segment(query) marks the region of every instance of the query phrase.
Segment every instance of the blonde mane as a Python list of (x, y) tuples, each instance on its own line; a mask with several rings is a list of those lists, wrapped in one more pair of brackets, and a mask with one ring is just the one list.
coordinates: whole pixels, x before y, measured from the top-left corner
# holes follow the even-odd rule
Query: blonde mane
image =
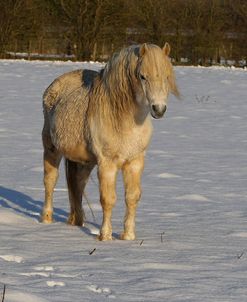
[(135, 96), (134, 92), (135, 74), (134, 74), (138, 58), (138, 57), (135, 53), (135, 48), (134, 47), (124, 49), (118, 53), (113, 55), (106, 65), (104, 69), (102, 69), (98, 77), (95, 81), (90, 94), (90, 102), (94, 103), (91, 107), (94, 111), (96, 110), (100, 116), (102, 121), (107, 121), (111, 123), (112, 127), (118, 130), (121, 128), (121, 121), (133, 111), (135, 107)]

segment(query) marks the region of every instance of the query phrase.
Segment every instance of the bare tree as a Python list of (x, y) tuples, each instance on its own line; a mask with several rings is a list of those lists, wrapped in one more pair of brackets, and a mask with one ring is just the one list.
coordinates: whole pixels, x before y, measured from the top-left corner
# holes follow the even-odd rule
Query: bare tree
[(129, 0), (128, 5), (130, 13), (130, 29), (132, 29), (132, 33), (130, 30), (130, 38), (139, 42), (147, 41), (161, 45), (166, 40), (168, 25), (169, 19), (168, 21), (167, 5), (169, 5), (169, 1), (165, 0), (158, 0), (154, 1), (150, 0), (137, 0), (133, 1)]
[(115, 50), (132, 43), (152, 42), (161, 46), (167, 41), (172, 44), (172, 56), (177, 62), (181, 62), (182, 57), (188, 58), (193, 64), (209, 64), (220, 60), (220, 56), (246, 60), (247, 52), (247, 4), (246, 0), (144, 0), (41, 0), (6, 0), (0, 2), (0, 54), (4, 54), (7, 49), (29, 52), (34, 51), (50, 53), (61, 53), (74, 54), (78, 60), (105, 58)]
[(0, 4), (0, 54), (4, 55), (5, 50), (6, 51), (7, 47), (14, 38), (20, 33), (21, 29), (20, 19), (21, 13), (23, 9), (24, 4), (24, 0), (7, 0), (5, 1), (1, 1)]

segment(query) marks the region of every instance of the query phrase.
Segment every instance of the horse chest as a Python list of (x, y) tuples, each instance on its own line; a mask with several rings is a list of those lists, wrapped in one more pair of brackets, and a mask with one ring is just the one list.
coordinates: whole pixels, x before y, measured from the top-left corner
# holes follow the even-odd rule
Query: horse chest
[(121, 133), (117, 133), (113, 136), (109, 136), (104, 139), (104, 143), (102, 144), (103, 148), (102, 148), (100, 153), (103, 157), (108, 158), (112, 160), (117, 163), (117, 165), (121, 167), (122, 164), (127, 161), (135, 158), (139, 154), (145, 151), (150, 141), (151, 136), (152, 132), (152, 126), (150, 124), (139, 127), (141, 126), (136, 127), (132, 127), (126, 131)]
[(137, 129), (133, 129), (131, 134), (124, 137), (119, 142), (119, 153), (124, 155), (131, 156), (141, 152), (146, 148), (148, 144), (150, 139), (150, 135), (147, 135), (147, 133), (145, 131)]

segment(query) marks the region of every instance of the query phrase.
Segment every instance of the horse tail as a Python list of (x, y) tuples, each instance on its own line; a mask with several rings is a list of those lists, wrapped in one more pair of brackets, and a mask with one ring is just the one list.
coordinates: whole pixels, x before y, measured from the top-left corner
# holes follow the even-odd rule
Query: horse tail
[(71, 161), (65, 158), (65, 170), (67, 185), (69, 191), (72, 190), (73, 190), (73, 174), (71, 170), (76, 170), (76, 163), (74, 163)]
[(80, 170), (79, 164), (68, 159), (65, 159), (65, 171), (68, 190), (69, 196), (70, 205), (71, 209), (70, 214), (68, 219), (68, 223), (73, 225), (82, 226), (84, 221), (84, 213), (82, 207), (82, 194), (83, 194), (81, 186), (80, 188), (79, 173), (79, 168)]
[(68, 190), (70, 195), (73, 195), (68, 197), (74, 199), (77, 193), (76, 191), (77, 187), (77, 163), (65, 158), (65, 171), (67, 184)]

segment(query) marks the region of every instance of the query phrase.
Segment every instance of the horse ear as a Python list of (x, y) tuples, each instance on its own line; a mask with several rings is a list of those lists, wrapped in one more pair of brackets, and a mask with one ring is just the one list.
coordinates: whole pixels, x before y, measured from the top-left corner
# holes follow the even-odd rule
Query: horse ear
[(170, 44), (166, 42), (163, 48), (163, 50), (166, 56), (169, 56), (171, 49), (170, 45), (168, 45)]
[(142, 57), (147, 51), (147, 44), (145, 43), (141, 45), (139, 51), (139, 56)]

